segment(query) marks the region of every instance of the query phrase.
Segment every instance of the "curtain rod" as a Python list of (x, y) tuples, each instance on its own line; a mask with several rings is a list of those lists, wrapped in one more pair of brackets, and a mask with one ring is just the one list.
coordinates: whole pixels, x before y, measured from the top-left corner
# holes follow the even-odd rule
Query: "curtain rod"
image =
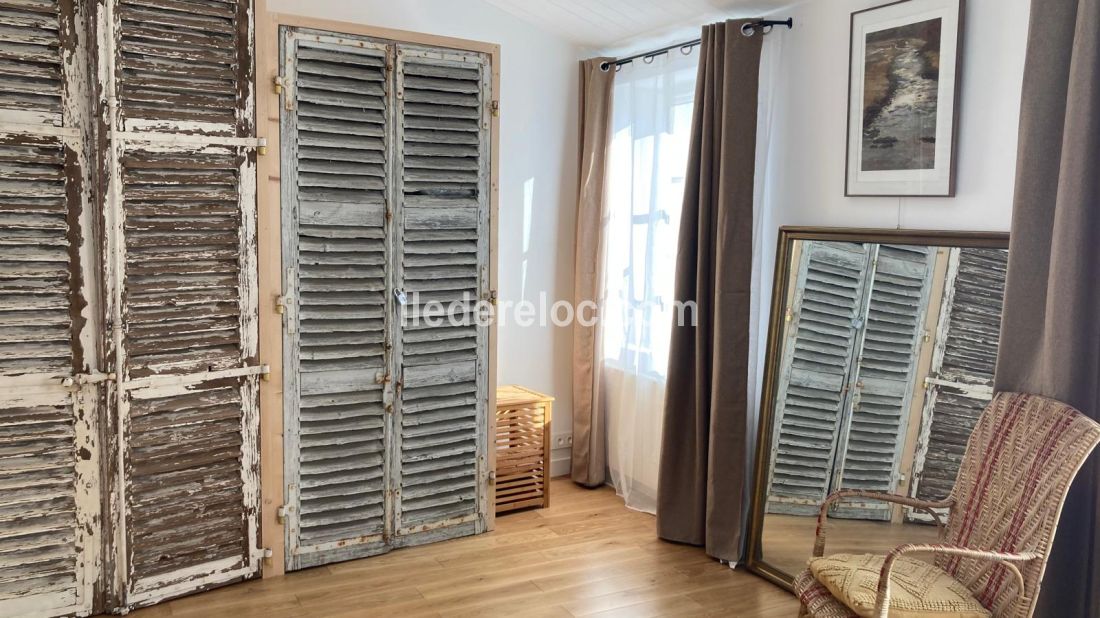
[[(606, 72), (613, 64), (617, 71), (622, 66), (631, 62), (636, 59), (641, 58), (648, 63), (654, 58), (675, 49), (679, 49), (685, 55), (689, 54), (693, 48), (701, 43), (701, 39), (695, 39), (683, 42), (637, 54), (616, 59), (614, 61), (602, 63), (600, 68)], [(762, 20), (746, 22), (741, 28), (741, 33), (745, 36), (752, 36), (758, 28), (763, 34), (767, 34), (775, 26), (780, 25), (785, 26), (789, 29), (793, 28), (793, 17), (785, 20)]]

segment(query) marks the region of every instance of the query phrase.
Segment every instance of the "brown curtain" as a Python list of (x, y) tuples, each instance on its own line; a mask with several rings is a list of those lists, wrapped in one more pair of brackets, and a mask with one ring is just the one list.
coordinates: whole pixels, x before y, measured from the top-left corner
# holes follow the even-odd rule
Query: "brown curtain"
[(667, 382), (658, 491), (658, 533), (663, 539), (705, 546), (708, 555), (733, 562), (741, 560), (745, 487), (750, 470), (750, 418), (747, 395), (750, 294), (752, 267), (753, 192), (756, 139), (759, 64), (762, 35), (745, 36), (739, 31), (745, 20), (733, 20), (703, 27), (676, 268), (675, 300), (697, 303), (697, 323), (673, 326)]
[[(613, 58), (596, 58), (581, 62), (580, 155), (579, 189), (576, 222), (575, 275), (574, 303), (586, 320), (592, 316), (591, 309), (586, 310), (581, 303), (602, 305), (600, 295), (603, 288), (605, 245), (603, 235), (606, 212), (606, 164), (609, 151), (613, 81), (615, 70), (603, 70), (600, 66)], [(598, 486), (604, 484), (607, 464), (606, 437), (606, 422), (601, 413), (600, 365), (601, 351), (598, 323), (587, 326), (576, 320), (573, 327), (573, 414), (572, 480), (586, 486)]]
[[(1009, 264), (996, 383), (997, 390), (1032, 392), (1062, 400), (1100, 421), (1100, 0), (1033, 0), (1022, 100), (1019, 148)], [(1044, 576), (1036, 615), (1050, 618), (1100, 616), (1100, 457), (1094, 455), (1074, 482), (1056, 534), (1051, 560)]]

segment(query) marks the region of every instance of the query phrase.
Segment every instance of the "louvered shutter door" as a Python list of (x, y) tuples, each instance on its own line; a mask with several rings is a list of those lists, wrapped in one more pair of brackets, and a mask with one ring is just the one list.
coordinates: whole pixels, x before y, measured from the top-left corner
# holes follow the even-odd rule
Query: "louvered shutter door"
[(846, 386), (863, 308), (868, 266), (868, 246), (859, 244), (806, 241), (802, 246), (795, 298), (781, 365), (784, 369), (778, 389), (779, 399), (776, 403), (773, 463), (771, 468), (768, 512), (813, 515), (830, 490), (836, 444), (846, 398)]
[(962, 456), (974, 425), (992, 396), (993, 379), (998, 349), (1008, 252), (1000, 249), (962, 248), (952, 250), (944, 299), (933, 357), (920, 442), (914, 468), (914, 493), (920, 499), (937, 500), (946, 498), (953, 488)]
[[(445, 304), (466, 299), (471, 305), (488, 295), (488, 193), (490, 75), (483, 55), (431, 51), (398, 44), (396, 69), (397, 114), (395, 171), (399, 183), (397, 218), (400, 224), (393, 257), (396, 286), (408, 296), (408, 313), (423, 312), (432, 300)], [(486, 458), (487, 332), (468, 315), (464, 325), (403, 323), (395, 345), (400, 359), (396, 434), (393, 441), (394, 473), (397, 484), (395, 544), (406, 545), (482, 531), (488, 506)]]
[[(851, 411), (839, 445), (839, 479), (834, 488), (892, 492), (896, 487), (899, 461), (906, 434), (916, 367), (934, 264), (936, 248), (896, 245), (878, 245), (875, 250), (865, 326), (859, 341), (859, 352), (853, 374)], [(833, 510), (834, 516), (889, 520), (892, 508), (879, 502), (846, 501)]]
[(83, 8), (66, 1), (16, 0), (0, 6), (0, 333), (0, 570), (0, 616), (90, 614), (100, 555), (98, 405), (101, 393), (94, 305), (95, 258), (87, 149), (83, 129), (89, 125), (86, 56), (77, 43)]
[(383, 44), (285, 30), (285, 81), (293, 98), (283, 114), (284, 253), (288, 312), (285, 344), (286, 468), (292, 509), (287, 524), (287, 567), (294, 569), (386, 551), (386, 438), (389, 431), (386, 408), (392, 404), (387, 336), (390, 326), (387, 286), (388, 243), (386, 219), (389, 181), (390, 103), (387, 98), (387, 48)]
[(105, 163), (109, 174), (105, 209), (108, 235), (110, 324), (119, 384), (116, 399), (121, 455), (116, 489), (119, 499), (115, 541), (121, 585), (116, 602), (127, 609), (255, 574), (258, 570), (257, 385), (254, 122), (252, 97), (251, 8), (249, 0), (108, 0), (100, 25), (100, 72), (105, 75), (110, 152)]

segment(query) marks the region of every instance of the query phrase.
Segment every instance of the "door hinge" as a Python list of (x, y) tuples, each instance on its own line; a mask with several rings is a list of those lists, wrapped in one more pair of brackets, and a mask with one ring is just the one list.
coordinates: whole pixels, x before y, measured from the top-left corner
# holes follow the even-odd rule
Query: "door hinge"
[(276, 513), (276, 520), (278, 524), (282, 525), (286, 523), (286, 519), (290, 512), (292, 506), (284, 504), (278, 507)]
[(275, 303), (275, 313), (282, 315), (286, 313), (288, 304), (288, 297), (281, 295), (275, 297), (274, 305)]
[(496, 306), (498, 302), (498, 294), (496, 290), (489, 290), (487, 301), (493, 306)]
[(495, 117), (499, 116), (500, 107), (498, 100), (491, 100), (490, 107), (491, 115)]
[(283, 78), (279, 75), (275, 75), (273, 78), (273, 90), (275, 94), (282, 94), (284, 89)]
[(383, 374), (377, 374), (374, 381), (378, 384), (385, 384), (389, 383), (392, 379), (391, 373), (387, 373)]

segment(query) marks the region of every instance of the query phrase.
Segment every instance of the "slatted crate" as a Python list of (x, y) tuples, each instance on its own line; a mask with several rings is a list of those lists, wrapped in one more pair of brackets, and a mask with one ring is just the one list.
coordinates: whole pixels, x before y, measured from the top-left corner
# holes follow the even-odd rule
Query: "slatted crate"
[(528, 507), (549, 507), (549, 472), (551, 448), (550, 440), (553, 397), (511, 384), (497, 389), (496, 432), (497, 461), (496, 466), (495, 504), (497, 514)]

